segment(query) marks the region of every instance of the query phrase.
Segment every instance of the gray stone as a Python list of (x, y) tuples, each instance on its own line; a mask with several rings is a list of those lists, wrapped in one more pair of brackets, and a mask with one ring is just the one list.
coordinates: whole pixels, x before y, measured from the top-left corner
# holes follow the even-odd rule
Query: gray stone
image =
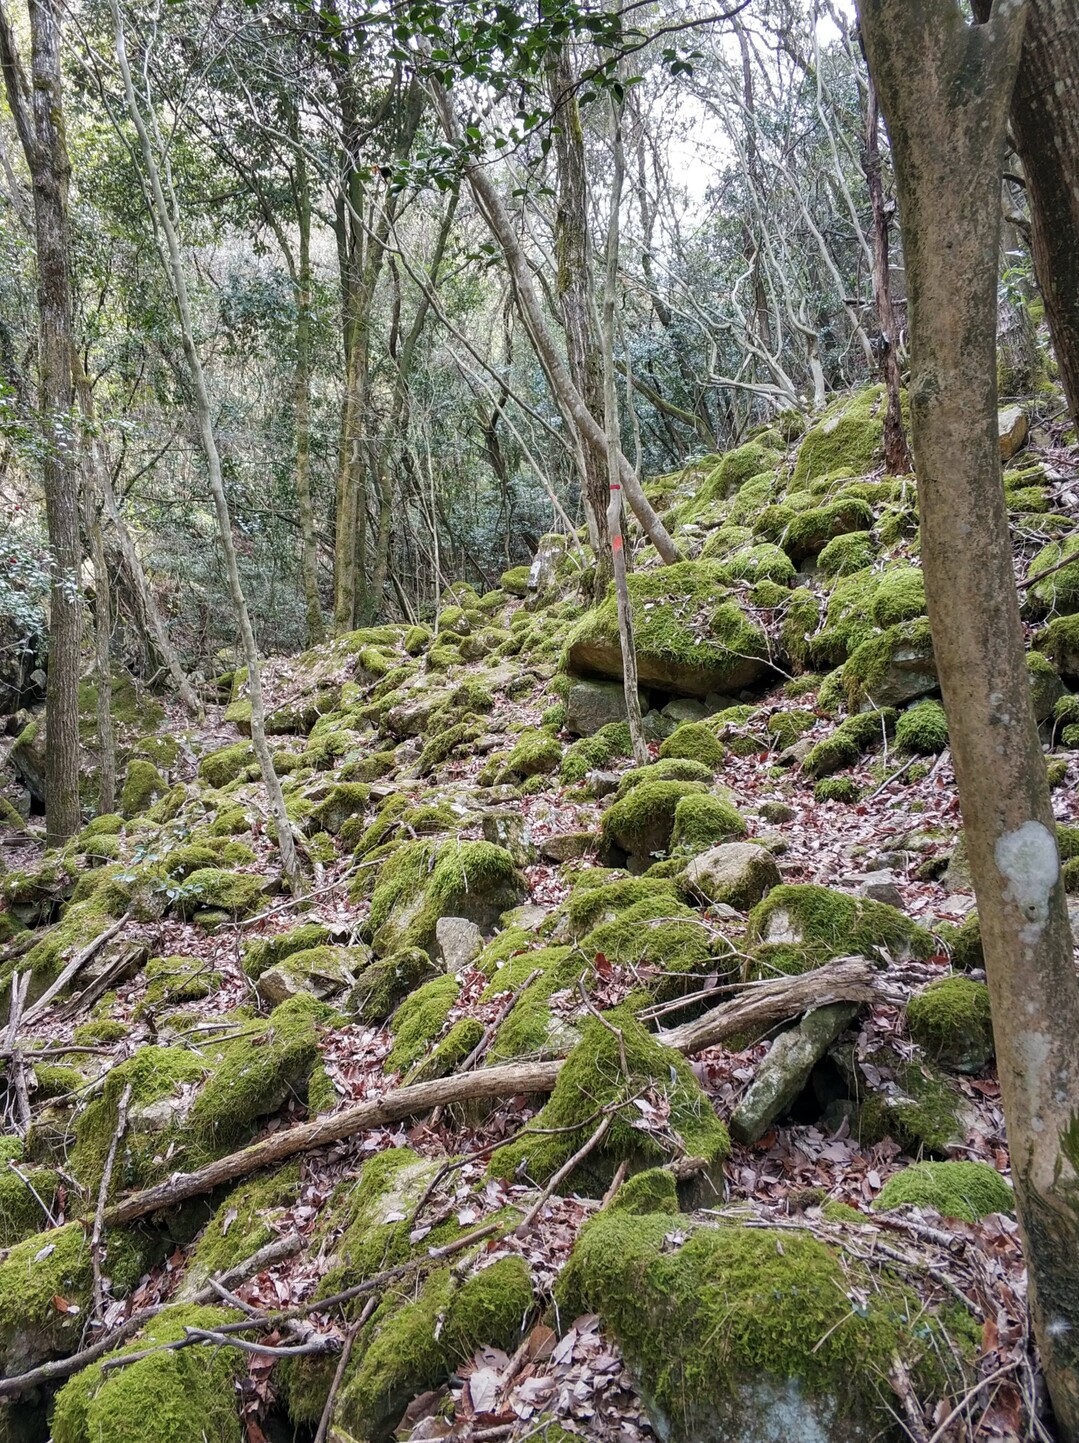
[(882, 676), (874, 685), (871, 697), (860, 708), (864, 711), (887, 707), (901, 707), (911, 701), (940, 691), (931, 642), (916, 646), (904, 641), (896, 644)]
[(346, 1010), (367, 1026), (376, 1026), (386, 1021), (406, 997), (424, 983), (439, 975), (443, 970), (420, 948), (412, 947), (395, 951), (369, 964), (363, 971), (347, 997)]
[(271, 1008), (297, 995), (310, 995), (322, 1001), (336, 996), (355, 983), (356, 977), (371, 960), (371, 952), (365, 946), (337, 947), (320, 946), (292, 954), (262, 973), (254, 984), (259, 1000)]
[(508, 809), (487, 812), (482, 819), (482, 830), (484, 839), (507, 850), (517, 866), (528, 866), (535, 862), (537, 855), (536, 849), (531, 840), (527, 822), (521, 812)]
[(744, 912), (761, 900), (771, 888), (780, 883), (780, 873), (770, 852), (757, 844), (748, 842), (731, 842), (714, 847), (700, 854), (689, 863), (684, 875), (686, 883), (710, 901), (724, 903)]
[(964, 836), (961, 833), (949, 859), (941, 883), (947, 892), (964, 892), (973, 890), (972, 875)]
[[(626, 721), (626, 712), (624, 690), (621, 682), (582, 680), (573, 682), (566, 700), (565, 728), (576, 736), (590, 736), (609, 723)], [(648, 705), (642, 696), (642, 707)]]
[(1026, 413), (1016, 404), (998, 410), (998, 430), (1001, 460), (1006, 463), (1021, 449), (1027, 438), (1029, 423)]
[(662, 707), (662, 715), (677, 724), (703, 720), (713, 713), (707, 703), (693, 698), (676, 698)]
[(548, 598), (559, 589), (558, 574), (559, 567), (566, 554), (567, 544), (566, 536), (553, 533), (542, 537), (529, 570), (527, 588), (530, 600), (535, 604)]
[(554, 833), (540, 842), (540, 854), (545, 859), (559, 864), (579, 858), (596, 849), (597, 839), (593, 833), (587, 832)]
[(662, 742), (676, 730), (678, 723), (669, 717), (656, 710), (652, 710), (645, 713), (642, 717), (642, 731), (646, 740), (650, 742)]
[(441, 917), (436, 924), (435, 937), (435, 958), (441, 960), (447, 972), (455, 972), (465, 967), (474, 960), (484, 946), (483, 934), (475, 923), (465, 918), (457, 917)]
[(896, 880), (895, 874), (887, 870), (880, 870), (864, 875), (858, 886), (858, 893), (872, 900), (884, 903), (899, 909), (903, 907), (903, 897)]
[(745, 1144), (755, 1142), (803, 1091), (816, 1064), (823, 1058), (838, 1036), (853, 1020), (860, 1008), (854, 1003), (839, 1003), (816, 1009), (805, 1016), (799, 1026), (783, 1033), (776, 1038), (764, 1060), (758, 1065), (754, 1082), (731, 1117), (729, 1126), (732, 1137)]
[(621, 774), (616, 772), (597, 770), (587, 774), (587, 782), (594, 796), (598, 799), (609, 797), (618, 790), (621, 779)]

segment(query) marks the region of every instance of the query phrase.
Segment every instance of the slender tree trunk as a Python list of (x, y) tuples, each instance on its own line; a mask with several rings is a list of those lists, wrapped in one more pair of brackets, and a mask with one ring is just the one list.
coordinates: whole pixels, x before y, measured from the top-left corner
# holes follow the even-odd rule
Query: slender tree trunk
[(80, 827), (78, 695), (81, 633), (79, 502), (79, 478), (73, 438), (73, 392), (70, 361), (73, 335), (67, 190), (70, 169), (64, 133), (60, 56), (60, 22), (55, 0), (30, 0), (31, 83), (26, 81), (7, 14), (0, 5), (0, 56), (7, 97), (32, 179), (38, 280), (40, 412), (45, 451), (42, 464), (51, 569), (48, 672), (46, 706), (46, 827), (49, 846), (61, 845)]
[(113, 813), (116, 803), (116, 751), (111, 709), (111, 660), (110, 651), (112, 614), (111, 591), (99, 509), (96, 498), (91, 498), (85, 509), (95, 581), (94, 595), (95, 673), (97, 691), (96, 708), (98, 759), (99, 813)]
[(998, 0), (986, 25), (968, 25), (958, 0), (859, 0), (867, 53), (891, 137), (897, 176), (909, 291), (912, 354), (911, 401), (926, 592), (980, 917), (1017, 1208), (1029, 1270), (1032, 1318), (1062, 1443), (1079, 1443), (1079, 1072), (1076, 1065), (1079, 995), (1044, 762), (1033, 715), (1002, 484), (996, 419), (995, 336), (1001, 169), (1007, 116), (1022, 42), (1026, 0)]
[(297, 201), (298, 261), (296, 280), (296, 349), (294, 379), (294, 426), (297, 498), (301, 529), (301, 569), (309, 643), (316, 646), (325, 638), (318, 586), (317, 557), (310, 478), (310, 387), (311, 297), (312, 293), (310, 248), (311, 226), (311, 201), (306, 162), (297, 127), (294, 155), (295, 188)]
[[(575, 426), (582, 445), (590, 446), (606, 454), (608, 439), (603, 428), (596, 422), (562, 360), (542, 310), (529, 267), (502, 202), (483, 165), (475, 161), (465, 164), (465, 174), (479, 209), (506, 259), (523, 319), (552, 392)], [(619, 446), (618, 451), (619, 480), (625, 496), (645, 532), (665, 563), (680, 561), (682, 555), (646, 497), (638, 477)], [(458, 139), (458, 126), (448, 97), (442, 87), (434, 82), (431, 87), (437, 114), (448, 139)]]
[[(604, 383), (600, 365), (600, 339), (597, 334), (592, 251), (588, 222), (588, 192), (583, 130), (575, 90), (569, 41), (565, 39), (547, 64), (554, 129), (554, 147), (557, 160), (557, 191), (554, 231), (556, 263), (556, 290), (564, 326), (569, 373), (597, 424), (604, 415)], [(608, 524), (607, 453), (585, 443), (580, 449), (584, 467), (583, 488), (585, 503), (595, 535), (596, 566), (593, 578), (593, 600), (602, 600), (611, 576), (610, 539)]]
[[(1035, 270), (1045, 305), (1046, 317), (1072, 421), (1079, 427), (1079, 17), (1074, 0), (1030, 0), (1029, 14), (1011, 112), (1014, 140), (1023, 164), (1032, 224), (1032, 248)], [(984, 20), (989, 11), (989, 0), (972, 0), (975, 13)]]
[(647, 764), (650, 758), (643, 731), (638, 689), (638, 672), (622, 530), (622, 507), (620, 475), (619, 419), (614, 350), (620, 228), (620, 211), (624, 172), (624, 156), (621, 123), (621, 103), (611, 96), (613, 167), (602, 308), (601, 347), (605, 429), (608, 439), (607, 454), (609, 501), (606, 520), (610, 543), (617, 604), (618, 625), (623, 667), (624, 694), (633, 755), (638, 766)]
[(214, 502), (230, 592), (248, 671), (248, 691), (251, 708), (251, 734), (276, 828), (283, 871), (294, 892), (300, 889), (302, 877), (291, 825), (266, 738), (260, 660), (239, 573), (218, 447), (213, 425), (210, 397), (197, 347), (180, 241), (173, 221), (175, 198), (171, 207), (166, 197), (151, 139), (138, 103), (128, 61), (119, 0), (111, 0), (117, 59), (121, 73), (129, 115), (137, 135), (156, 227), (164, 242), (163, 259), (171, 281), (187, 361), (195, 395), (197, 424)]
[(889, 222), (884, 200), (879, 133), (879, 104), (875, 85), (870, 75), (867, 88), (865, 145), (863, 155), (863, 168), (871, 201), (873, 221), (873, 286), (880, 338), (879, 364), (886, 391), (886, 407), (883, 425), (885, 470), (890, 475), (905, 475), (911, 470), (912, 460), (903, 427), (900, 398), (900, 377), (897, 349), (897, 328), (891, 293), (889, 261)]

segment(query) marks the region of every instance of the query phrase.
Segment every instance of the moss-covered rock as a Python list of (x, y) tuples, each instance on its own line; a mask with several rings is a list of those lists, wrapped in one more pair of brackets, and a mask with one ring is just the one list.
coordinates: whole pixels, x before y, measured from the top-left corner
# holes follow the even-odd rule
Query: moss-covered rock
[(150, 1438), (166, 1443), (241, 1443), (243, 1436), (236, 1388), (246, 1369), (244, 1354), (231, 1348), (193, 1347), (166, 1350), (163, 1345), (183, 1339), (187, 1328), (213, 1330), (240, 1317), (236, 1312), (218, 1307), (179, 1307), (165, 1308), (118, 1356), (150, 1350), (148, 1356), (107, 1372), (96, 1362), (72, 1377), (58, 1395), (52, 1426), (53, 1443), (143, 1443)]
[(527, 885), (507, 850), (487, 842), (436, 841), (403, 843), (381, 868), (371, 903), (369, 926), (376, 952), (383, 956), (402, 947), (418, 946), (428, 950), (433, 946), (437, 921), (444, 916), (462, 916), (482, 928), (490, 927), (502, 913), (519, 904), (527, 894)]
[(833, 405), (825, 417), (807, 431), (800, 446), (792, 482), (793, 487), (802, 487), (817, 478), (842, 470), (861, 475), (875, 468), (881, 459), (883, 440), (883, 424), (877, 413), (881, 395), (871, 390), (861, 392)]
[(593, 1126), (597, 1109), (626, 1100), (604, 1138), (565, 1184), (601, 1195), (620, 1162), (626, 1161), (632, 1173), (662, 1162), (670, 1155), (657, 1136), (632, 1125), (638, 1112), (630, 1099), (658, 1088), (669, 1104), (667, 1129), (685, 1155), (704, 1159), (709, 1173), (716, 1180), (729, 1149), (729, 1137), (684, 1059), (649, 1035), (625, 1007), (605, 1014), (605, 1024), (592, 1018), (583, 1025), (581, 1041), (564, 1063), (554, 1091), (534, 1123), (537, 1131), (496, 1150), (489, 1168), (492, 1176), (513, 1180), (519, 1167), (535, 1182), (546, 1182), (580, 1147), (585, 1126)]
[(671, 851), (676, 854), (694, 856), (703, 851), (745, 836), (747, 832), (747, 824), (732, 803), (721, 796), (707, 794), (685, 796), (676, 805), (670, 844)]
[(322, 946), (328, 942), (331, 934), (324, 924), (311, 922), (303, 924), (271, 937), (247, 939), (242, 943), (244, 972), (253, 980), (257, 980), (266, 969), (283, 961), (292, 954)]
[(703, 722), (692, 721), (681, 723), (661, 744), (659, 754), (661, 759), (688, 759), (699, 763), (704, 767), (712, 771), (721, 764), (726, 753), (714, 730)]
[(421, 947), (406, 947), (370, 962), (362, 970), (347, 999), (346, 1011), (368, 1026), (379, 1026), (390, 1017), (402, 1002), (428, 981), (437, 976), (440, 969)]
[(882, 708), (899, 706), (937, 690), (939, 686), (928, 620), (918, 619), (893, 626), (861, 643), (844, 664), (842, 678), (848, 705), (853, 712), (867, 703)]
[(712, 786), (714, 778), (714, 768), (700, 761), (686, 757), (668, 757), (641, 767), (632, 768), (622, 774), (615, 792), (615, 799), (620, 801), (636, 788), (646, 782), (696, 782), (707, 788)]
[(386, 1064), (388, 1069), (405, 1071), (414, 1066), (425, 1056), (439, 1038), (460, 991), (460, 985), (454, 976), (444, 975), (432, 978), (416, 988), (400, 1005), (392, 1018), (391, 1029), (394, 1039), (394, 1045)]
[(339, 834), (349, 820), (364, 813), (370, 797), (370, 788), (361, 782), (352, 781), (335, 784), (323, 799), (317, 803), (310, 815), (311, 830), (327, 831), (332, 835)]
[(805, 884), (786, 884), (776, 887), (749, 915), (750, 936), (763, 942), (822, 948), (825, 957), (854, 953), (876, 958), (883, 951), (896, 958), (914, 957), (923, 960), (934, 954), (935, 944), (932, 935), (887, 904), (855, 897), (821, 886)]
[(822, 549), (817, 559), (817, 566), (826, 577), (843, 577), (863, 570), (871, 565), (877, 554), (870, 531), (851, 531), (835, 537)]
[(684, 873), (683, 885), (691, 895), (703, 897), (710, 902), (728, 905), (746, 912), (765, 897), (781, 880), (778, 868), (771, 854), (766, 848), (751, 842), (733, 842), (711, 848), (694, 857)]
[(1054, 709), (1065, 694), (1063, 684), (1051, 662), (1038, 651), (1031, 651), (1026, 654), (1026, 662), (1031, 689), (1031, 697), (1035, 718), (1039, 723), (1047, 721), (1054, 713)]
[[(758, 679), (767, 668), (767, 644), (763, 631), (743, 613), (736, 601), (728, 600), (720, 565), (699, 560), (633, 573), (628, 580), (633, 616), (640, 683), (684, 695), (704, 696), (711, 692), (736, 690)], [(566, 655), (569, 668), (575, 673), (620, 678), (623, 670), (613, 589), (607, 600), (582, 618), (567, 638)]]
[(847, 718), (835, 728), (832, 734), (811, 748), (803, 758), (802, 769), (810, 776), (819, 779), (856, 764), (864, 753), (877, 743), (884, 741), (897, 720), (895, 711), (888, 708), (863, 712)]
[(980, 921), (976, 911), (971, 911), (962, 924), (948, 939), (953, 967), (959, 971), (969, 971), (984, 968), (984, 955), (981, 938)]
[(953, 1340), (974, 1357), (978, 1340), (967, 1316), (948, 1308), (943, 1318), (889, 1274), (876, 1274), (806, 1232), (777, 1232), (727, 1223), (716, 1227), (682, 1221), (675, 1232), (667, 1212), (643, 1216), (610, 1207), (584, 1227), (556, 1290), (563, 1317), (594, 1311), (617, 1341), (640, 1386), (657, 1433), (672, 1443), (720, 1443), (727, 1439), (812, 1440), (816, 1443), (862, 1443), (903, 1438), (884, 1380), (898, 1354), (921, 1396), (932, 1398), (964, 1384), (953, 1361)]
[(742, 582), (756, 583), (765, 579), (784, 587), (789, 587), (795, 579), (795, 567), (787, 553), (779, 546), (766, 542), (762, 542), (735, 550), (720, 563), (721, 578), (730, 586)]
[[(0, 1263), (0, 1374), (10, 1377), (19, 1374), (52, 1357), (69, 1355), (79, 1348), (92, 1293), (93, 1279), (89, 1237), (81, 1223), (75, 1221), (63, 1227), (34, 1235), (13, 1246)], [(113, 1296), (121, 1297), (137, 1282), (144, 1264), (144, 1255), (137, 1239), (116, 1229), (109, 1234), (105, 1271), (112, 1281)], [(65, 1311), (56, 1304), (57, 1297), (71, 1305)]]
[(929, 984), (923, 991), (910, 999), (907, 1008), (907, 1022), (913, 1040), (918, 1043), (932, 1060), (953, 1070), (973, 1073), (981, 1071), (993, 1057), (993, 1038), (988, 989), (985, 984), (966, 977), (946, 977)]
[(256, 992), (261, 1002), (273, 1008), (292, 997), (307, 995), (323, 1001), (336, 997), (355, 984), (357, 976), (367, 968), (371, 960), (371, 952), (361, 945), (345, 946), (320, 946), (290, 952), (282, 960), (260, 970), (256, 984)]
[(120, 810), (124, 816), (130, 818), (145, 812), (168, 791), (168, 784), (151, 761), (134, 758), (129, 763), (120, 798)]
[(887, 569), (881, 576), (874, 590), (870, 607), (870, 615), (873, 622), (879, 628), (884, 629), (924, 616), (926, 609), (924, 583), (921, 569), (913, 566), (901, 565)]
[(874, 1202), (875, 1211), (888, 1211), (904, 1205), (933, 1209), (945, 1217), (959, 1218), (972, 1223), (991, 1213), (1014, 1214), (1014, 1199), (1010, 1186), (990, 1164), (977, 1161), (945, 1161), (920, 1163), (908, 1167), (890, 1177)]
[(703, 785), (694, 782), (656, 781), (649, 780), (634, 787), (604, 813), (601, 826), (602, 839), (606, 845), (613, 846), (646, 864), (656, 854), (666, 853), (669, 849), (675, 825), (675, 814), (680, 802), (694, 795), (704, 797), (707, 793)]
[(943, 707), (938, 701), (926, 698), (901, 713), (897, 719), (895, 737), (897, 746), (901, 751), (932, 755), (941, 751), (948, 745), (948, 723)]
[(186, 918), (205, 910), (221, 911), (234, 918), (247, 916), (257, 911), (263, 895), (263, 878), (257, 875), (230, 871), (215, 867), (199, 868), (187, 877), (182, 891), (175, 901), (176, 909)]
[(249, 743), (237, 743), (219, 749), (204, 756), (199, 763), (198, 772), (199, 777), (210, 786), (219, 789), (226, 786), (246, 772), (256, 761), (253, 746)]
[(1034, 646), (1050, 659), (1060, 675), (1073, 684), (1079, 682), (1079, 615), (1068, 615), (1055, 618), (1035, 637)]
[[(23, 1140), (16, 1138), (0, 1138), (0, 1248), (7, 1248), (38, 1232), (51, 1221), (46, 1209), (51, 1213), (61, 1181), (57, 1173), (47, 1168), (25, 1165), (16, 1170), (8, 1162), (17, 1163), (22, 1156)], [(13, 1145), (6, 1150), (4, 1144)]]
[(521, 734), (504, 761), (503, 775), (525, 777), (550, 775), (558, 770), (562, 760), (562, 747), (558, 741), (547, 733), (537, 730), (527, 730)]
[(872, 507), (859, 497), (843, 496), (825, 505), (794, 514), (785, 523), (779, 537), (779, 544), (794, 561), (800, 561), (819, 554), (830, 541), (841, 534), (864, 531), (873, 524)]
[(829, 776), (818, 782), (814, 788), (813, 795), (815, 802), (820, 803), (832, 802), (844, 804), (852, 804), (858, 801), (861, 795), (861, 790), (853, 778), (845, 777)]
[(301, 1191), (300, 1170), (298, 1164), (291, 1164), (240, 1184), (222, 1200), (191, 1250), (176, 1301), (188, 1301), (205, 1285), (208, 1278), (223, 1273), (251, 1256), (279, 1235), (274, 1225), (299, 1198)]

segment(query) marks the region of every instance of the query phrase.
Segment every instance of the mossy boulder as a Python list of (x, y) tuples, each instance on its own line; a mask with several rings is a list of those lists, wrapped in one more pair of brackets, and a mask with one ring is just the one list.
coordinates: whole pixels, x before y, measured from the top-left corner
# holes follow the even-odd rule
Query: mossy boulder
[(948, 744), (948, 727), (947, 718), (941, 703), (932, 699), (924, 699), (901, 713), (896, 720), (895, 739), (898, 750), (923, 754), (934, 754), (943, 750)]
[(877, 554), (870, 531), (851, 531), (835, 537), (824, 546), (817, 559), (817, 566), (825, 577), (842, 577), (861, 571), (870, 566)]
[(981, 938), (980, 920), (976, 911), (972, 911), (963, 922), (947, 940), (950, 948), (952, 964), (957, 971), (971, 971), (984, 968), (985, 962)]
[(697, 762), (712, 771), (721, 764), (726, 754), (726, 750), (718, 739), (715, 730), (702, 721), (689, 721), (681, 724), (661, 743), (659, 754), (661, 759), (687, 759)]
[(319, 947), (329, 942), (331, 933), (323, 923), (311, 922), (305, 923), (271, 937), (247, 939), (242, 943), (244, 971), (249, 978), (256, 981), (266, 969), (283, 961), (292, 954)]
[(365, 1025), (378, 1026), (385, 1022), (405, 999), (414, 994), (421, 985), (437, 976), (441, 969), (421, 947), (415, 946), (400, 949), (368, 963), (361, 972), (347, 999), (345, 1010)]
[(418, 946), (429, 952), (434, 945), (437, 920), (444, 916), (464, 917), (483, 929), (491, 927), (502, 913), (521, 903), (527, 895), (527, 884), (507, 850), (485, 841), (438, 841), (402, 843), (382, 866), (372, 898), (368, 924), (376, 953), (384, 956), (403, 947)]
[(865, 531), (873, 523), (872, 507), (861, 498), (849, 496), (839, 498), (825, 505), (794, 513), (786, 522), (778, 536), (779, 544), (792, 560), (799, 562), (818, 555), (831, 540), (846, 533)]
[(320, 945), (312, 948), (291, 952), (279, 962), (261, 970), (256, 981), (256, 992), (261, 1002), (273, 1008), (292, 997), (306, 995), (325, 1001), (338, 996), (355, 983), (357, 977), (371, 961), (371, 951), (362, 945), (344, 946)]
[(1013, 1214), (1015, 1206), (1011, 1187), (991, 1165), (978, 1161), (945, 1161), (920, 1163), (908, 1167), (890, 1177), (873, 1204), (876, 1211), (888, 1211), (904, 1205), (933, 1209), (944, 1217), (958, 1218), (973, 1223), (993, 1212)]
[(992, 1059), (994, 1047), (988, 988), (985, 984), (967, 977), (941, 978), (910, 999), (907, 1008), (907, 1021), (911, 1036), (933, 1061), (954, 1071), (973, 1073), (981, 1071)]
[(370, 797), (370, 787), (360, 782), (340, 782), (333, 786), (325, 797), (316, 804), (310, 815), (310, 826), (313, 831), (325, 831), (333, 835), (339, 834), (349, 820), (364, 813)]
[(120, 810), (125, 817), (132, 818), (146, 811), (168, 791), (168, 783), (151, 761), (134, 758), (129, 763), (120, 798)]
[(546, 732), (531, 729), (522, 733), (505, 759), (503, 766), (503, 774), (525, 778), (533, 776), (547, 776), (557, 771), (561, 763), (563, 749), (559, 742)]
[(843, 666), (842, 679), (848, 705), (852, 711), (861, 710), (867, 705), (883, 708), (896, 707), (938, 690), (939, 686), (928, 620), (920, 619), (895, 625), (861, 643)]
[(604, 845), (615, 847), (646, 865), (658, 854), (665, 854), (670, 848), (678, 804), (691, 796), (708, 796), (705, 787), (701, 783), (648, 780), (634, 787), (603, 814), (601, 833)]
[(204, 756), (199, 763), (198, 777), (210, 786), (219, 789), (224, 787), (238, 778), (257, 762), (253, 747), (250, 743), (236, 743), (216, 750)]
[(825, 417), (807, 431), (801, 442), (791, 487), (800, 488), (817, 478), (842, 470), (861, 475), (873, 470), (881, 461), (883, 442), (883, 424), (877, 412), (880, 405), (880, 392), (867, 391), (859, 393), (832, 406)]
[(693, 856), (716, 845), (745, 836), (747, 831), (746, 823), (732, 803), (726, 798), (712, 794), (684, 796), (677, 805), (671, 839), (671, 849), (674, 854)]
[(730, 946), (715, 938), (695, 912), (678, 900), (673, 890), (658, 891), (629, 907), (616, 918), (602, 923), (582, 938), (578, 945), (585, 958), (604, 957), (607, 962), (631, 966), (657, 1002), (692, 993), (696, 979), (703, 975), (733, 976), (735, 969), (729, 955)]
[(1055, 618), (1035, 637), (1034, 644), (1037, 650), (1047, 656), (1061, 676), (1073, 685), (1079, 682), (1079, 615), (1068, 615)]
[(52, 1423), (52, 1443), (143, 1443), (150, 1438), (168, 1443), (241, 1443), (243, 1436), (236, 1388), (246, 1371), (245, 1354), (230, 1348), (196, 1347), (168, 1349), (163, 1346), (183, 1339), (188, 1328), (214, 1329), (239, 1319), (235, 1311), (218, 1307), (167, 1307), (115, 1358), (150, 1350), (147, 1356), (105, 1373), (100, 1363), (91, 1364), (68, 1381), (58, 1395)]
[(199, 868), (188, 876), (181, 893), (175, 899), (176, 910), (183, 916), (190, 917), (201, 911), (221, 911), (236, 919), (256, 912), (263, 897), (264, 878), (255, 874), (234, 872), (214, 867)]
[(749, 914), (749, 935), (765, 943), (817, 948), (827, 957), (852, 953), (874, 958), (885, 953), (900, 960), (912, 957), (923, 960), (934, 954), (936, 944), (932, 935), (891, 906), (812, 884), (784, 884), (773, 889)]
[(535, 1121), (535, 1131), (496, 1150), (489, 1166), (490, 1175), (512, 1181), (520, 1170), (537, 1184), (547, 1182), (581, 1145), (583, 1127), (594, 1124), (597, 1109), (658, 1090), (666, 1100), (669, 1111), (655, 1133), (632, 1124), (642, 1115), (631, 1101), (613, 1113), (614, 1120), (605, 1137), (565, 1182), (565, 1186), (601, 1196), (621, 1162), (626, 1161), (630, 1174), (669, 1160), (670, 1149), (704, 1160), (706, 1175), (716, 1184), (729, 1149), (729, 1136), (684, 1058), (652, 1037), (624, 1006), (605, 1014), (604, 1023), (591, 1018), (582, 1026), (581, 1039), (561, 1069), (554, 1091)]
[(251, 1256), (278, 1236), (275, 1224), (300, 1198), (302, 1187), (299, 1165), (291, 1164), (241, 1183), (221, 1201), (192, 1248), (175, 1301), (190, 1301), (211, 1276), (223, 1273)]
[(831, 734), (812, 747), (802, 759), (802, 769), (808, 776), (819, 779), (830, 776), (836, 772), (857, 764), (863, 754), (876, 744), (884, 742), (896, 721), (896, 713), (892, 708), (880, 710), (869, 710), (847, 718), (837, 726)]
[(733, 907), (740, 911), (747, 911), (763, 899), (772, 888), (780, 884), (780, 873), (772, 855), (766, 848), (751, 842), (730, 842), (704, 851), (692, 859), (683, 876), (682, 885), (690, 895)]
[[(92, 1295), (93, 1279), (89, 1237), (81, 1222), (72, 1222), (61, 1228), (33, 1235), (11, 1247), (0, 1263), (0, 1376), (15, 1376), (53, 1357), (70, 1355), (79, 1348)], [(104, 1270), (112, 1283), (112, 1295), (120, 1298), (137, 1282), (146, 1261), (138, 1238), (115, 1229), (110, 1233)], [(57, 1297), (71, 1305), (65, 1310), (57, 1305)]]
[(877, 1273), (806, 1232), (776, 1231), (726, 1221), (715, 1227), (680, 1219), (676, 1230), (667, 1211), (642, 1216), (609, 1207), (583, 1229), (555, 1291), (564, 1318), (598, 1312), (603, 1328), (613, 1335), (637, 1380), (657, 1434), (671, 1443), (729, 1443), (732, 1439), (779, 1443), (797, 1439), (823, 1443), (896, 1443), (907, 1435), (896, 1420), (885, 1381), (898, 1355), (920, 1396), (931, 1399), (965, 1384), (953, 1359), (956, 1345), (973, 1359), (977, 1349), (976, 1331), (964, 1312), (927, 1308), (914, 1291), (887, 1273)]
[[(704, 696), (712, 692), (736, 691), (760, 678), (767, 669), (767, 641), (761, 628), (727, 594), (720, 564), (697, 560), (634, 573), (628, 579), (634, 622), (639, 682), (684, 696)], [(573, 674), (620, 678), (623, 671), (613, 588), (605, 603), (585, 614), (570, 633), (564, 655)]]
[[(23, 1140), (0, 1138), (0, 1249), (7, 1248), (40, 1231), (50, 1220), (43, 1209), (52, 1210), (61, 1180), (58, 1174), (50, 1169), (27, 1164), (16, 1170), (8, 1162), (17, 1163), (22, 1155)], [(5, 1153), (4, 1143), (14, 1144), (13, 1150)]]

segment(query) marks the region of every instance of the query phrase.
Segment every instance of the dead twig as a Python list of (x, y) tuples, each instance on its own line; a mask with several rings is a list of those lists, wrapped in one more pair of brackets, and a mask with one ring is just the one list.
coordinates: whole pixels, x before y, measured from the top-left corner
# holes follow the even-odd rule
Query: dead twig
[(107, 1153), (100, 1183), (91, 1239), (90, 1249), (93, 1274), (93, 1308), (92, 1319), (99, 1319), (103, 1314), (104, 1300), (101, 1266), (103, 1258), (104, 1215), (117, 1152), (127, 1125), (128, 1108), (132, 1095), (133, 1085), (129, 1080), (125, 1085), (118, 1102), (116, 1123)]
[(982, 1390), (1018, 1368), (1019, 1363), (1016, 1359), (997, 1369), (987, 1377), (978, 1381), (972, 1388), (968, 1390), (928, 1439), (928, 1443), (940, 1443), (945, 1436), (949, 1427), (965, 1410), (974, 1397)]
[(377, 1306), (377, 1300), (371, 1297), (365, 1305), (360, 1317), (346, 1333), (338, 1363), (314, 1439), (314, 1443), (325, 1443), (333, 1415), (336, 1399), (358, 1334)]
[[(502, 1023), (516, 1004), (520, 996), (541, 974), (541, 969), (534, 969), (522, 985), (510, 992), (500, 1007), (494, 1019), (484, 1030), (483, 1035), (478, 1043), (458, 1067), (453, 1070), (456, 1075), (467, 1073), (477, 1066), (486, 1054), (493, 1042)], [(440, 1120), (444, 1109), (441, 1105), (433, 1111), (429, 1121), (431, 1126), (435, 1126)]]
[(52, 1001), (77, 974), (86, 963), (131, 920), (133, 912), (129, 911), (107, 928), (84, 947), (71, 959), (48, 989), (25, 1013), (22, 1020), (24, 1026), (36, 1020), (43, 1014)]
[(535, 1204), (531, 1207), (515, 1230), (515, 1235), (520, 1238), (525, 1235), (547, 1202), (561, 1184), (574, 1170), (601, 1142), (612, 1125), (614, 1118), (613, 1113), (608, 1113), (601, 1121), (588, 1140), (555, 1173)]

